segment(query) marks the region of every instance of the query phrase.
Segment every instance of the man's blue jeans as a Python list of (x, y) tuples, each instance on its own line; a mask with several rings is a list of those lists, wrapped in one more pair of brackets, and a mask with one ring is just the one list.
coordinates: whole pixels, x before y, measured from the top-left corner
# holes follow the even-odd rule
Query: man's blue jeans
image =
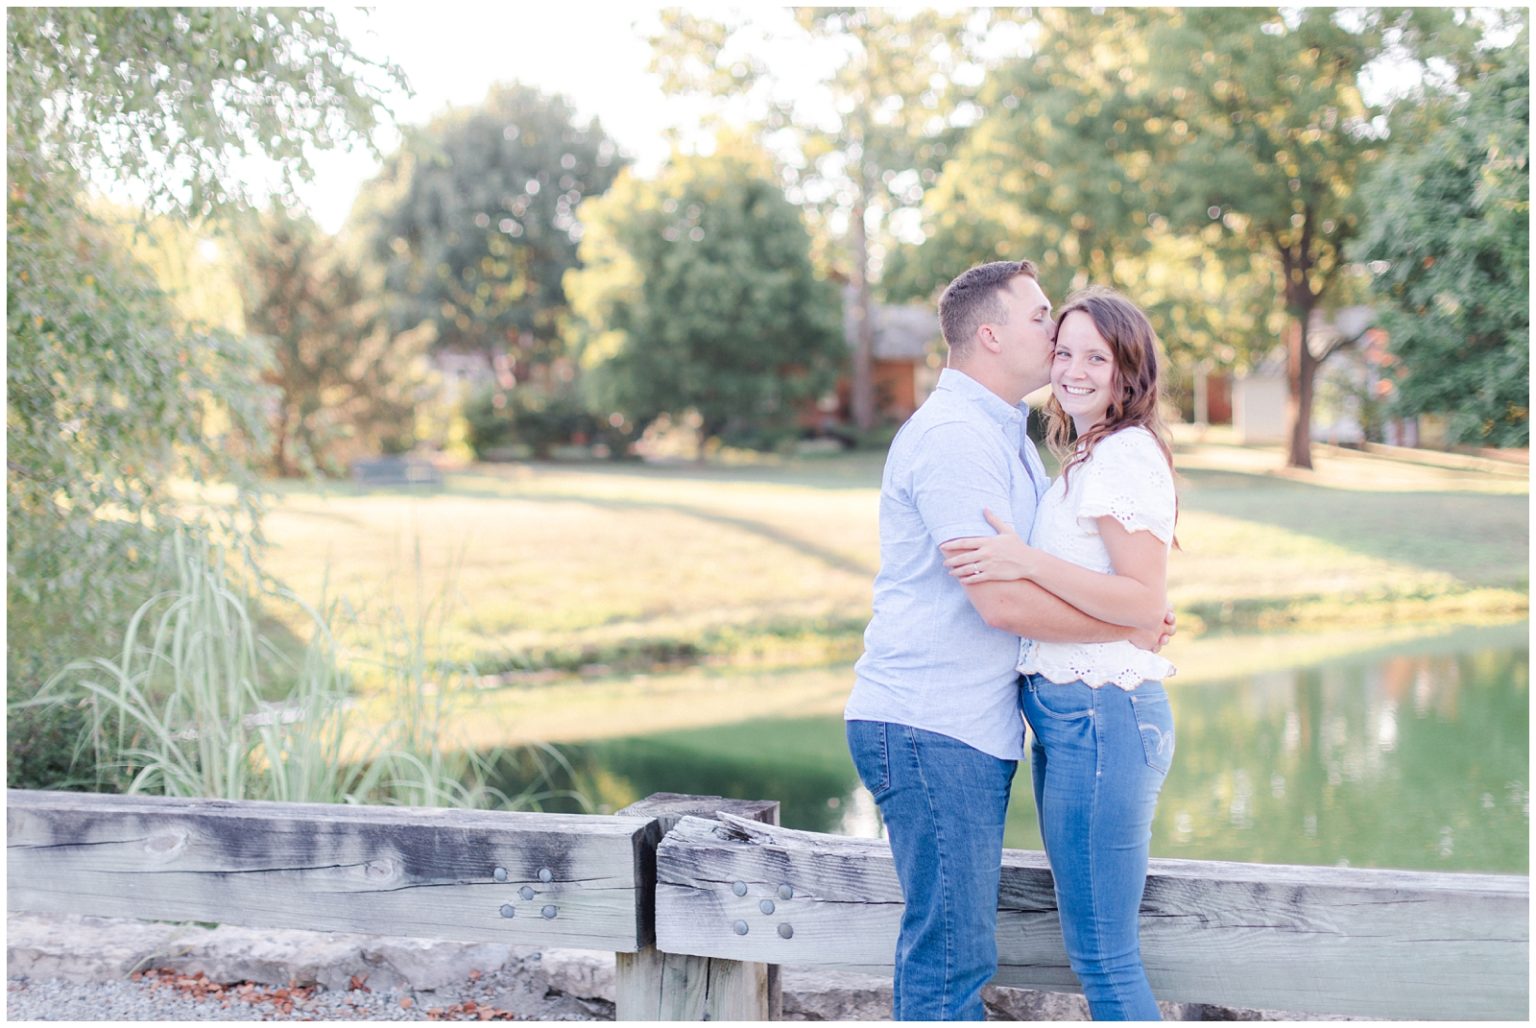
[(950, 737), (895, 723), (851, 720), (845, 725), (850, 749), (859, 777), (874, 796), (884, 818), (905, 905), (895, 957), (893, 1015), (896, 1020), (986, 1020), (980, 990), (996, 974), (997, 952), (995, 938), (1003, 832), (1009, 792), (1018, 763), (991, 756)]
[(1036, 675), (1023, 682), (1021, 705), (1034, 737), (1031, 752), (1033, 787), (1046, 854), (1052, 868), (1066, 951), (1096, 1020), (1157, 1020), (1161, 1018), (1145, 975), (1139, 948), (1139, 911), (1146, 880), (1152, 821), (1158, 795), (1175, 751), (1171, 709), (1161, 682), (1145, 681), (1130, 693), (1111, 684), (1094, 689), (1082, 683), (1056, 684)]

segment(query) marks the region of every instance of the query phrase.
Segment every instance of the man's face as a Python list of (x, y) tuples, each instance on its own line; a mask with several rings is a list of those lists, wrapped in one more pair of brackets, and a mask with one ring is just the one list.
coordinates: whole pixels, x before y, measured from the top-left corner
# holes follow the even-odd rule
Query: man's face
[(1049, 379), (1055, 327), (1050, 315), (1051, 304), (1035, 278), (1021, 275), (1015, 277), (1000, 294), (1008, 316), (1004, 323), (992, 326), (992, 330), (1000, 344), (1003, 364), (1013, 378), (1020, 397), (1046, 384)]

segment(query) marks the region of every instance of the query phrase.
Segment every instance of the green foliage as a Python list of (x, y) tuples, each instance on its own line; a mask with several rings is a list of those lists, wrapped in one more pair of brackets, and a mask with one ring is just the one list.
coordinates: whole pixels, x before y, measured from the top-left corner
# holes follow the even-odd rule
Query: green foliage
[(925, 242), (897, 250), (887, 267), (886, 291), (895, 296), (931, 299), (964, 268), (989, 260), (1030, 258), (1040, 267), (1043, 288), (1059, 303), (1072, 290), (1091, 283), (1117, 287), (1148, 309), (1172, 355), (1233, 365), (1272, 345), (1275, 284), (1268, 268), (1232, 246), (1220, 225), (1175, 231), (1166, 214), (1171, 183), (1158, 160), (1164, 136), (1178, 133), (1171, 95), (1154, 90), (1147, 34), (1162, 14), (1132, 9), (1100, 10), (1049, 8), (1031, 14), (1026, 23), (1033, 34), (1029, 58), (1004, 64), (990, 74), (978, 101), (986, 112), (923, 200)]
[(379, 451), (404, 452), (414, 443), (413, 413), (430, 388), (431, 371), (427, 354), (432, 332), (430, 322), (399, 334), (390, 331), (379, 299), (381, 292), (312, 221), (275, 206), (244, 240), (246, 272), (243, 284), (244, 318), (248, 331), (262, 339), (271, 350), (274, 364), (266, 379), (277, 391), (268, 470), (289, 477), (314, 468), (340, 474), (347, 458)]
[(1500, 446), (1529, 446), (1529, 36), (1527, 31), (1501, 55), (1504, 64), (1476, 82), (1442, 127), (1415, 149), (1390, 157), (1361, 189), (1373, 217), (1351, 255), (1378, 268), (1371, 287), (1389, 306), (1380, 319), (1400, 368), (1394, 399), (1394, 410), (1403, 414), (1437, 413), (1446, 416), (1448, 437), (1455, 442)]
[(800, 49), (844, 54), (844, 60), (797, 103), (781, 97), (782, 75), (768, 64), (744, 25), (730, 25), (675, 9), (661, 12), (663, 31), (652, 38), (653, 66), (668, 91), (734, 100), (747, 97), (761, 104), (763, 129), (786, 136), (799, 152), (782, 169), (791, 197), (805, 206), (828, 265), (853, 284), (855, 317), (852, 344), (852, 408), (856, 425), (867, 430), (874, 422), (872, 283), (878, 279), (879, 255), (894, 241), (894, 218), (915, 208), (958, 142), (975, 112), (971, 102), (977, 77), (963, 73), (974, 45), (969, 31), (985, 33), (986, 12), (891, 11), (878, 7), (795, 7)]
[(75, 171), (128, 183), (145, 196), (148, 208), (199, 218), (253, 202), (253, 185), (228, 171), (243, 156), (265, 156), (279, 162), (285, 187), (311, 175), (310, 146), (325, 148), (369, 137), (387, 111), (383, 104), (390, 82), (404, 84), (400, 69), (362, 57), (337, 29), (333, 16), (322, 8), (38, 8), (7, 9), (7, 104), (10, 175), (15, 184), (19, 163), (75, 179)]
[(730, 427), (772, 425), (794, 419), (796, 404), (823, 391), (843, 354), (836, 295), (829, 284), (814, 277), (809, 258), (809, 237), (797, 210), (786, 200), (761, 154), (727, 148), (715, 157), (676, 157), (654, 182), (623, 174), (608, 195), (588, 206), (581, 255), (586, 267), (567, 279), (574, 307), (587, 329), (582, 359), (601, 404), (642, 426), (663, 412), (680, 415), (691, 409), (701, 415), (700, 443)]
[(542, 388), (532, 383), (523, 383), (509, 391), (493, 387), (476, 392), (465, 404), (464, 413), (469, 425), (469, 443), (477, 459), (492, 459), (513, 448), (525, 448), (535, 458), (548, 460), (555, 448), (575, 443), (606, 447), (610, 456), (620, 457), (626, 454), (631, 440), (623, 425), (613, 426), (607, 416), (593, 411), (574, 383), (564, 383), (551, 388)]
[[(224, 333), (181, 335), (172, 329), (174, 314), (146, 271), (122, 253), (106, 230), (81, 213), (65, 219), (52, 197), (13, 191), (8, 220), (8, 542), (9, 676), (12, 692), (29, 693), (52, 668), (84, 646), (96, 647), (120, 627), (135, 596), (147, 588), (169, 527), (178, 523), (254, 546), (260, 497), (239, 456), (242, 441), (262, 437), (261, 391), (250, 372), (265, 365), (265, 355), (247, 341)], [(233, 482), (237, 491), (232, 505), (189, 508), (172, 492), (175, 480)], [(14, 734), (25, 733), (25, 721), (11, 725)]]
[[(130, 253), (120, 225), (107, 223), (86, 196), (88, 181), (123, 183), (151, 208), (183, 221), (242, 205), (251, 189), (228, 169), (240, 156), (265, 155), (282, 160), (285, 180), (308, 173), (307, 148), (365, 135), (377, 121), (381, 91), (362, 76), (394, 72), (356, 56), (326, 12), (309, 9), (18, 8), (7, 11), (8, 677), (12, 696), (28, 696), (63, 659), (105, 646), (151, 584), (166, 541), (177, 524), (205, 537), (222, 536), (249, 562), (257, 544), (258, 495), (241, 457), (261, 431), (263, 353), (225, 332), (195, 330)], [(57, 762), (35, 743), (51, 732), (24, 712), (9, 723), (10, 738), (27, 740), (8, 761), (13, 783)], [(234, 501), (193, 507), (172, 492), (176, 482), (233, 484)]]
[(616, 148), (595, 120), (581, 126), (568, 100), (514, 84), (493, 87), (480, 106), (451, 111), (411, 134), (362, 194), (352, 215), (373, 257), (385, 270), (384, 287), (392, 297), (391, 326), (401, 332), (427, 321), (434, 326), (439, 347), (514, 355), (517, 377), (561, 354), (561, 324), (567, 305), (561, 279), (575, 265), (582, 226), (576, 216), (583, 199), (606, 191), (622, 164)]
[[(485, 783), (495, 757), (456, 752), (448, 695), (467, 688), (472, 669), (438, 668), (428, 659), (425, 623), (397, 626), (392, 650), (383, 662), (355, 670), (342, 656), (343, 605), (331, 604), (322, 613), (287, 595), (277, 597), (301, 607), (312, 631), (310, 643), (291, 668), (281, 647), (263, 632), (246, 597), (231, 576), (220, 550), (175, 538), (176, 584), (145, 602), (131, 620), (118, 657), (74, 661), (50, 680), (29, 707), (77, 709), (87, 725), (76, 744), (76, 756), (90, 755), (85, 783), (96, 789), (174, 796), (293, 802), (380, 802), (427, 806), (510, 806), (514, 802)], [(389, 721), (374, 728), (360, 722), (354, 707), (352, 679), (358, 671), (381, 685)], [(286, 671), (290, 682), (274, 681), (273, 667)], [(533, 791), (520, 798), (522, 805), (542, 798)]]
[(1316, 371), (1343, 343), (1319, 349), (1310, 338), (1312, 312), (1335, 303), (1348, 266), (1344, 248), (1359, 232), (1366, 212), (1355, 186), (1388, 149), (1389, 100), (1367, 96), (1366, 81), (1390, 52), (1405, 71), (1433, 55), (1436, 35), (1446, 36), (1449, 53), (1464, 47), (1466, 33), (1455, 32), (1453, 12), (1314, 8), (1276, 10), (1199, 8), (1156, 20), (1147, 35), (1151, 83), (1169, 101), (1167, 130), (1161, 136), (1155, 173), (1167, 180), (1166, 215), (1176, 231), (1193, 234), (1219, 225), (1232, 251), (1268, 261), (1276, 275), (1285, 316), (1292, 328), (1286, 335), (1290, 412), (1288, 465), (1309, 468), (1312, 404)]
[[(1311, 403), (1316, 369), (1337, 347), (1321, 348), (1308, 338), (1312, 312), (1342, 303), (1349, 266), (1343, 249), (1360, 231), (1365, 212), (1355, 184), (1399, 140), (1388, 131), (1413, 126), (1403, 110), (1435, 104), (1440, 91), (1485, 61), (1483, 30), (1506, 19), (1435, 10), (1194, 8), (1169, 11), (1044, 9), (1023, 14), (1030, 53), (994, 71), (980, 99), (987, 112), (924, 205), (928, 241), (893, 258), (891, 284), (903, 295), (930, 295), (959, 269), (982, 260), (1027, 256), (1041, 261), (1046, 289), (1058, 294), (1087, 280), (1116, 285), (1150, 308), (1172, 353), (1238, 367), (1269, 349), (1287, 322), (1292, 410), (1290, 464), (1309, 467)], [(1391, 70), (1421, 83), (1404, 104), (1366, 88), (1391, 60)]]

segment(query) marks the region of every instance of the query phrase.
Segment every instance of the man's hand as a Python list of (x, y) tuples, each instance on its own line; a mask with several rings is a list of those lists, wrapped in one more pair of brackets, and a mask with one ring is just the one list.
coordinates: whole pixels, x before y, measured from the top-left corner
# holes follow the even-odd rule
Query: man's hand
[(1163, 624), (1157, 631), (1145, 629), (1138, 629), (1130, 635), (1129, 641), (1139, 648), (1155, 653), (1160, 651), (1171, 639), (1176, 633), (1176, 615), (1171, 607), (1166, 612)]

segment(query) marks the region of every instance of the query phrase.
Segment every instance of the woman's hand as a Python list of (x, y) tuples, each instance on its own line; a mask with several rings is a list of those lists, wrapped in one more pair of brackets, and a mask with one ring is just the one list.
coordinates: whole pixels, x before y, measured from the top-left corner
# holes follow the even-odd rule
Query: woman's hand
[(1010, 524), (1001, 520), (988, 509), (984, 509), (985, 518), (999, 533), (992, 537), (970, 537), (952, 540), (941, 545), (941, 550), (946, 556), (945, 564), (951, 575), (968, 584), (989, 581), (1004, 581), (1030, 578), (1039, 552), (1022, 541)]

